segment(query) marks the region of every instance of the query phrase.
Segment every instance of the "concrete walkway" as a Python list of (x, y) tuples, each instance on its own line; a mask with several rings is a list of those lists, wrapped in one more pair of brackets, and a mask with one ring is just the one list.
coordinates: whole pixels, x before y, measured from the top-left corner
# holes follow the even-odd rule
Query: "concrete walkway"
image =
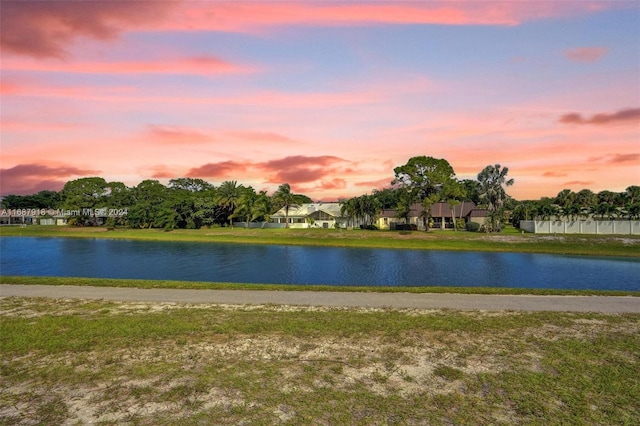
[(346, 307), (377, 307), (431, 309), (542, 311), (588, 312), (609, 313), (640, 313), (640, 297), (621, 296), (542, 296), (520, 295), (479, 295), (345, 292), (221, 290), (153, 289), (77, 286), (18, 285), (0, 284), (0, 296), (95, 299), (119, 301), (196, 303), (231, 304), (239, 305), (250, 304), (271, 304)]

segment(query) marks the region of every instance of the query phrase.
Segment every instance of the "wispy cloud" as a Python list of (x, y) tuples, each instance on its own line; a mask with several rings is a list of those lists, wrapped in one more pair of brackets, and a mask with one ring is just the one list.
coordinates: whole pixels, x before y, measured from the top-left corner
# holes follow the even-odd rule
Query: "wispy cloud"
[(226, 179), (237, 179), (244, 174), (254, 177), (260, 176), (263, 183), (275, 184), (290, 183), (294, 189), (298, 185), (314, 182), (331, 188), (342, 188), (346, 187), (346, 180), (343, 185), (344, 179), (335, 177), (341, 172), (345, 172), (338, 167), (348, 163), (348, 161), (334, 156), (291, 156), (262, 162), (242, 161), (225, 161), (205, 164), (201, 166), (192, 168), (187, 172), (187, 176), (192, 177)]
[(57, 1), (53, 2), (17, 1), (4, 1), (1, 19), (1, 46), (9, 52), (37, 57), (65, 57), (76, 39), (82, 37), (105, 41), (115, 39), (124, 31), (215, 31), (250, 32), (285, 26), (333, 26), (423, 24), (446, 25), (514, 25), (531, 20), (580, 13), (588, 13), (618, 6), (613, 2), (500, 2), (461, 2), (441, 1), (392, 3), (312, 2), (258, 2), (236, 1), (232, 2), (162, 1)]
[(232, 138), (249, 142), (259, 142), (272, 144), (273, 143), (289, 143), (294, 142), (292, 139), (284, 135), (275, 132), (257, 131), (230, 131), (225, 134)]
[(143, 172), (147, 176), (151, 171), (151, 178), (156, 179), (169, 179), (176, 178), (181, 175), (181, 172), (173, 168), (166, 165), (157, 165), (146, 168)]
[(228, 178), (237, 179), (244, 174), (249, 167), (252, 167), (252, 163), (248, 162), (226, 161), (214, 163), (208, 163), (198, 167), (192, 168), (186, 173), (187, 177), (208, 178), (214, 178), (223, 179)]
[(232, 63), (211, 55), (189, 57), (167, 58), (162, 60), (93, 62), (80, 61), (68, 62), (53, 60), (13, 59), (2, 65), (5, 70), (22, 71), (99, 74), (161, 74), (210, 76), (221, 74), (243, 74), (257, 72), (257, 67)]
[(589, 181), (573, 180), (575, 181), (571, 181), (565, 182), (563, 184), (564, 186), (573, 187), (581, 187), (586, 188), (584, 187), (589, 187), (595, 183), (593, 181)]
[(635, 153), (633, 154), (616, 154), (611, 156), (608, 160), (608, 162), (613, 164), (626, 163), (640, 163), (640, 153)]
[(20, 195), (32, 194), (44, 190), (51, 190), (60, 191), (69, 178), (80, 177), (100, 174), (101, 170), (85, 169), (67, 165), (51, 165), (32, 163), (30, 164), (20, 164), (13, 167), (0, 169), (0, 195), (7, 195), (11, 194)]
[(541, 175), (544, 177), (564, 177), (568, 176), (568, 174), (564, 172), (550, 171), (546, 172), (545, 172)]
[(631, 109), (626, 109), (613, 113), (601, 113), (593, 115), (590, 117), (584, 117), (578, 113), (571, 113), (562, 115), (558, 121), (565, 124), (580, 124), (605, 125), (623, 123), (640, 123), (640, 108), (633, 108)]
[(188, 2), (183, 4), (182, 20), (162, 23), (169, 28), (246, 32), (272, 27), (289, 26), (335, 26), (411, 24), (456, 25), (515, 25), (526, 21), (578, 13), (588, 13), (598, 10), (614, 7), (610, 2), (523, 2), (455, 2), (444, 0), (435, 0), (427, 2), (377, 2), (363, 3), (341, 2), (284, 2), (280, 3), (236, 2)]
[(628, 154), (609, 154), (602, 156), (592, 157), (587, 160), (591, 162), (596, 162), (610, 164), (635, 163), (640, 163), (640, 153), (632, 153)]
[(197, 130), (182, 127), (170, 126), (149, 125), (146, 130), (145, 135), (147, 137), (153, 142), (167, 143), (172, 144), (183, 144), (204, 143), (212, 141), (212, 137)]
[(604, 47), (596, 46), (592, 46), (590, 47), (581, 47), (568, 50), (564, 52), (565, 57), (569, 60), (573, 62), (582, 63), (588, 63), (595, 62), (603, 58), (608, 52), (608, 48)]

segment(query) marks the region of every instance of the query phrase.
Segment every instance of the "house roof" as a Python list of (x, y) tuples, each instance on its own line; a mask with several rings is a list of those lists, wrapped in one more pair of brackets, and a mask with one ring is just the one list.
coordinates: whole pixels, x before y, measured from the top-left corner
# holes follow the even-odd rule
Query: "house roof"
[[(334, 217), (341, 217), (341, 208), (340, 203), (307, 203), (309, 204), (293, 205), (289, 207), (288, 217), (293, 218), (298, 217), (305, 218), (316, 212), (320, 211)], [(285, 217), (285, 209), (283, 208), (271, 216), (273, 217)]]
[[(289, 207), (288, 217), (293, 218), (304, 218), (308, 217), (314, 213), (320, 211), (334, 217), (343, 217), (340, 203), (307, 203), (309, 204), (293, 205)], [(486, 209), (475, 209), (475, 204), (471, 201), (466, 201), (453, 207), (453, 215), (456, 217), (465, 217), (474, 212), (476, 212), (474, 217), (482, 217), (486, 216)], [(440, 202), (433, 205), (430, 212), (432, 217), (452, 217), (452, 208), (447, 202)], [(416, 203), (411, 206), (409, 214), (410, 217), (419, 217), (423, 210), (422, 204)], [(397, 213), (397, 209), (384, 209), (380, 212), (379, 217), (395, 218)], [(271, 216), (273, 217), (285, 217), (285, 209), (283, 208)]]
[(486, 217), (488, 212), (488, 209), (473, 209), (470, 213), (470, 217)]
[(382, 209), (379, 215), (380, 218), (395, 218), (397, 213), (397, 210), (393, 209)]
[[(442, 202), (434, 203), (430, 210), (431, 217), (452, 217), (452, 209), (454, 217), (465, 217), (469, 215), (472, 210), (477, 206), (471, 201), (466, 201), (457, 205), (452, 208), (448, 203)], [(423, 208), (421, 204), (415, 204), (411, 206), (410, 216), (420, 216)]]

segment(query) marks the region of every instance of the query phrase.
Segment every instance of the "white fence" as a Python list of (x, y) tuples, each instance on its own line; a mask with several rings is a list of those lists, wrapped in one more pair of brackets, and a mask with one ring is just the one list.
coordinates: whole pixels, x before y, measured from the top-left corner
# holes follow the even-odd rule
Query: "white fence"
[(520, 221), (520, 229), (530, 232), (551, 234), (555, 233), (562, 234), (590, 234), (613, 235), (640, 235), (640, 221), (631, 221), (611, 220), (605, 221), (588, 220), (584, 221)]

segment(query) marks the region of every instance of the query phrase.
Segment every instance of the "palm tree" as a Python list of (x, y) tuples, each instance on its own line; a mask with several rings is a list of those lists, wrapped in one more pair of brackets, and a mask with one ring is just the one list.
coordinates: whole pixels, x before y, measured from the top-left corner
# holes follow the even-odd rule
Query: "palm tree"
[(364, 195), (359, 197), (358, 198), (358, 210), (365, 226), (368, 227), (372, 225), (375, 221), (375, 219), (378, 215), (381, 205), (379, 201), (375, 196), (371, 195)]
[(556, 216), (560, 213), (558, 207), (547, 202), (538, 205), (537, 212), (536, 216), (543, 220), (551, 220), (551, 216)]
[(507, 167), (501, 168), (500, 164), (486, 166), (478, 175), (477, 179), (480, 185), (480, 198), (486, 200), (489, 211), (495, 211), (501, 207), (508, 196), (507, 196), (503, 186), (510, 186), (514, 184), (514, 179), (507, 180), (508, 169)]
[(347, 215), (348, 221), (351, 221), (351, 226), (355, 228), (356, 204), (356, 198), (352, 198), (341, 202), (341, 215), (343, 216)]
[(575, 202), (581, 206), (581, 207), (589, 209), (590, 208), (598, 203), (598, 199), (597, 195), (588, 189), (583, 189), (576, 194)]
[(253, 212), (254, 206), (257, 200), (258, 196), (255, 191), (252, 187), (247, 187), (249, 188), (244, 188), (238, 200), (238, 205), (231, 216), (232, 217), (242, 217), (245, 221), (245, 227), (249, 229), (249, 223), (252, 219)]
[(564, 215), (570, 220), (576, 220), (580, 214), (581, 210), (580, 206), (577, 204), (570, 204), (562, 208), (562, 210)]
[(244, 188), (242, 185), (238, 186), (236, 181), (225, 181), (219, 186), (215, 199), (216, 203), (226, 209), (229, 214), (227, 217), (229, 220), (230, 226), (233, 227), (233, 214), (238, 206), (238, 204)]
[(291, 188), (288, 183), (284, 183), (278, 187), (277, 191), (274, 193), (273, 198), (275, 202), (281, 205), (285, 210), (285, 227), (289, 229), (288, 216), (290, 207), (301, 202), (301, 196), (291, 192)]
[(640, 202), (635, 202), (637, 203), (628, 203), (626, 206), (627, 215), (629, 220), (639, 219), (640, 217)]
[(637, 203), (640, 199), (640, 186), (633, 185), (626, 188), (624, 195), (626, 199), (627, 202), (631, 204)]
[(262, 217), (263, 221), (261, 227), (264, 228), (265, 224), (270, 220), (270, 216), (272, 211), (272, 202), (270, 197), (266, 193), (266, 191), (260, 191), (255, 201), (251, 210), (251, 220), (256, 220)]
[(601, 220), (605, 220), (605, 215), (611, 220), (613, 219), (613, 215), (618, 212), (614, 205), (604, 202), (603, 202), (592, 207), (592, 213), (595, 215), (599, 215)]
[(564, 208), (574, 203), (576, 199), (577, 194), (568, 189), (563, 189), (565, 190), (560, 191), (556, 197), (554, 202)]

